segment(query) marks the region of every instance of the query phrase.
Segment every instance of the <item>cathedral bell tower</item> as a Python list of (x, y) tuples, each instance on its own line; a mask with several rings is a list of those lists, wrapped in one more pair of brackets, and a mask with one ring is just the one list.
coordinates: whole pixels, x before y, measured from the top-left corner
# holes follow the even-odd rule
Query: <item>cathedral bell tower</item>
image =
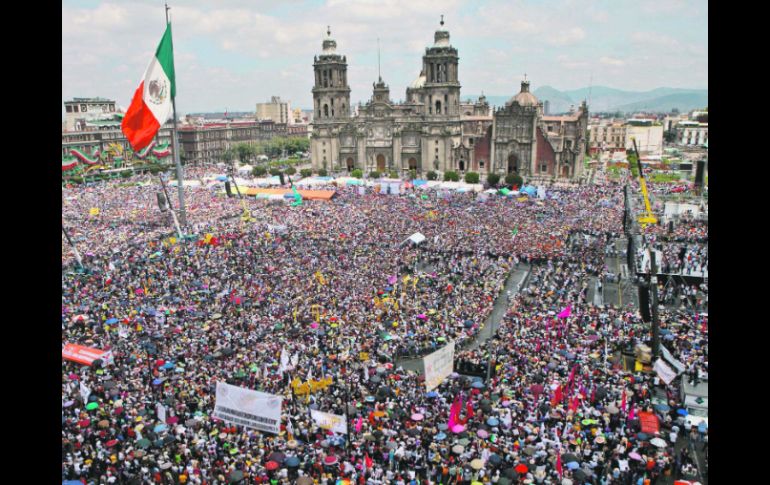
[(426, 52), (423, 58), (423, 70), (426, 78), (423, 85), (424, 101), (427, 107), (427, 115), (432, 116), (459, 116), (460, 84), (458, 78), (458, 63), (459, 59), (457, 49), (451, 46), (449, 32), (443, 28), (444, 23), (442, 14), (439, 29), (435, 33), (433, 46), (426, 48)]
[(314, 123), (322, 123), (328, 121), (343, 121), (350, 118), (350, 89), (347, 79), (347, 66), (346, 57), (336, 53), (336, 41), (331, 38), (330, 28), (327, 26), (327, 35), (322, 44), (323, 50), (321, 56), (315, 56), (313, 65), (315, 77), (315, 82), (312, 90), (314, 103)]

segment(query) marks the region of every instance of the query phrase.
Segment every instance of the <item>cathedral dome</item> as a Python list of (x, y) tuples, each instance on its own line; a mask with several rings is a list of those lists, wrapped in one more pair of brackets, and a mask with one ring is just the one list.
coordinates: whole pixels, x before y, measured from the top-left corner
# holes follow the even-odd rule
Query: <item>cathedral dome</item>
[(335, 40), (331, 38), (330, 28), (327, 26), (327, 35), (323, 42), (322, 46), (323, 50), (323, 54), (334, 54), (336, 51), (336, 47), (337, 45)]
[(409, 87), (413, 89), (417, 89), (422, 88), (426, 81), (426, 76), (424, 72), (425, 71), (421, 71), (418, 77), (413, 81)]
[(506, 104), (510, 105), (515, 102), (521, 106), (529, 106), (533, 107), (538, 105), (539, 103), (538, 99), (531, 93), (529, 91), (529, 81), (522, 81), (521, 88), (521, 92), (516, 95), (509, 100)]

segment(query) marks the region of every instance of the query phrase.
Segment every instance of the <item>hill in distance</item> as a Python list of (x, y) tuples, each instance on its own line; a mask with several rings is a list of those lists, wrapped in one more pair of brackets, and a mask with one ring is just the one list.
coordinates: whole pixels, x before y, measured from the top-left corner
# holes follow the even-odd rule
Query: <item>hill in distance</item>
[[(683, 112), (706, 107), (708, 103), (708, 90), (704, 89), (660, 88), (642, 92), (621, 90), (602, 86), (561, 91), (549, 86), (541, 86), (534, 90), (533, 94), (541, 101), (549, 101), (549, 114), (567, 113), (572, 105), (577, 108), (584, 99), (590, 98), (589, 110), (592, 112), (635, 111), (670, 112), (674, 107)], [(515, 93), (506, 96), (492, 95), (486, 95), (487, 100), (490, 104), (498, 107), (503, 106)], [(462, 95), (463, 100), (469, 99), (474, 100), (478, 99), (478, 95)]]

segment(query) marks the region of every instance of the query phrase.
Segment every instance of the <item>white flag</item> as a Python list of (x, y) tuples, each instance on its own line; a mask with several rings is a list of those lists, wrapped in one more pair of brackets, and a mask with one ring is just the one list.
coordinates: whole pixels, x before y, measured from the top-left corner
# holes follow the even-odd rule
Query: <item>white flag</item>
[(294, 354), (291, 359), (291, 364), (292, 368), (295, 368), (298, 364), (299, 356), (298, 352), (297, 354)]
[(118, 330), (119, 337), (123, 338), (127, 338), (128, 336), (128, 330), (127, 326), (123, 325), (119, 325), (119, 332)]
[(282, 376), (283, 372), (287, 369), (288, 369), (289, 360), (289, 356), (285, 349), (286, 348), (284, 348), (281, 353), (280, 360), (280, 366), (279, 371)]
[(676, 377), (677, 373), (673, 370), (659, 357), (654, 364), (653, 368), (656, 372), (660, 379), (664, 381), (668, 386)]
[(162, 404), (158, 403), (156, 408), (158, 419), (163, 423), (167, 422), (166, 421), (166, 410), (164, 406)]
[(365, 382), (368, 382), (369, 379), (369, 375), (368, 366), (365, 366), (364, 369), (364, 378)]
[(91, 393), (91, 391), (81, 380), (80, 385), (80, 393), (82, 398), (84, 402), (87, 402), (89, 397)]

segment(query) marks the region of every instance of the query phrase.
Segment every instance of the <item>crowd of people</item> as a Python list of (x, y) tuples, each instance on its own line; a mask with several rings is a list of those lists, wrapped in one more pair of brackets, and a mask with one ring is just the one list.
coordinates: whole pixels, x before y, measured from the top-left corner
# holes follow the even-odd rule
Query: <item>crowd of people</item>
[[(245, 203), (256, 223), (242, 221), (243, 201), (223, 195), (221, 186), (205, 183), (210, 169), (186, 169), (188, 179), (201, 179), (200, 187), (185, 187), (189, 238), (178, 239), (168, 214), (156, 209), (157, 178), (63, 188), (63, 222), (80, 250), (87, 271), (75, 271), (71, 247), (62, 239), (62, 341), (112, 351), (115, 361), (90, 367), (62, 359), (62, 479), (94, 483), (340, 483), (559, 483), (634, 483), (637, 478), (680, 472), (683, 465), (669, 440), (680, 404), (675, 380), (669, 388), (664, 412), (651, 406), (651, 391), (661, 383), (654, 373), (623, 369), (619, 352), (649, 339), (649, 328), (629, 309), (595, 307), (587, 298), (590, 278), (604, 275), (605, 246), (622, 231), (622, 189), (614, 184), (549, 189), (546, 199), (516, 199), (419, 190), (401, 195), (359, 193), (358, 187), (339, 187), (332, 201), (305, 201), (299, 206), (252, 199)], [(280, 434), (263, 433), (212, 417), (217, 381), (284, 396)], [(485, 383), (454, 373), (432, 392), (426, 392), (423, 376), (399, 367), (399, 358), (424, 356), (449, 342), (456, 342), (458, 359), (481, 366), (493, 360), (492, 378)], [(707, 319), (682, 312), (662, 315), (672, 339), (665, 344), (689, 369), (707, 369)], [(492, 338), (474, 350), (462, 350), (481, 332), (511, 271), (521, 262), (532, 269), (524, 289), (510, 299), (508, 311)], [(348, 417), (348, 440), (318, 427), (309, 416), (309, 408)], [(665, 446), (658, 447), (639, 434), (638, 412), (657, 413)], [(447, 429), (449, 409), (456, 400), (463, 401), (464, 430)], [(326, 381), (312, 392), (299, 392), (299, 383)], [(406, 239), (418, 231), (427, 237), (419, 246)], [(566, 307), (570, 316), (557, 317)]]

